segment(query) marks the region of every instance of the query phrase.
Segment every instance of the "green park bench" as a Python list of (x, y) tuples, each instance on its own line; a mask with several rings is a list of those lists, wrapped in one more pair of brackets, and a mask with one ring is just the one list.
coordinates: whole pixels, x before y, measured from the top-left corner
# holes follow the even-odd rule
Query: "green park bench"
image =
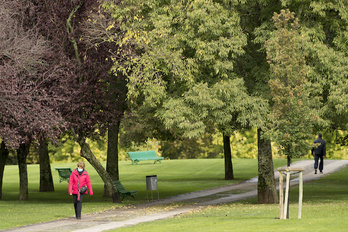
[(62, 182), (65, 181), (69, 182), (69, 179), (72, 172), (72, 169), (69, 167), (55, 167), (55, 170), (57, 170), (59, 175), (60, 180), (59, 181), (60, 184)]
[(153, 150), (149, 150), (151, 151), (145, 151), (131, 152), (127, 152), (132, 162), (132, 166), (134, 163), (138, 165), (139, 161), (151, 160), (155, 160), (154, 164), (157, 162), (161, 163), (161, 160), (165, 159), (162, 157), (157, 157), (157, 155), (155, 151)]
[(121, 182), (122, 181), (113, 181), (114, 184), (117, 190), (120, 194), (121, 200), (122, 200), (127, 197), (133, 197), (131, 198), (135, 199), (133, 195), (137, 194), (138, 192), (137, 190), (133, 190), (129, 191), (125, 189)]

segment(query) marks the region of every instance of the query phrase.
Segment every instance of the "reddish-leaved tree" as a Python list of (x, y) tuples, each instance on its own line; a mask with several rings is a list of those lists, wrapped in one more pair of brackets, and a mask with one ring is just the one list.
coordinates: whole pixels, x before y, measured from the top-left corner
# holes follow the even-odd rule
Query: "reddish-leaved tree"
[(43, 137), (48, 138), (53, 140), (57, 138), (66, 124), (59, 109), (68, 102), (71, 91), (66, 91), (69, 84), (65, 74), (66, 70), (64, 66), (56, 64), (52, 58), (54, 54), (49, 42), (41, 35), (36, 24), (27, 19), (31, 17), (30, 5), (23, 1), (9, 1), (1, 0), (0, 9), (0, 112), (0, 136), (7, 147), (11, 147), (17, 149), (18, 162), (20, 175), (20, 193), (19, 200), (26, 200), (28, 197), (28, 183), (26, 167), (26, 159), (31, 141), (38, 141)]
[[(61, 54), (60, 60), (64, 63), (70, 63), (72, 72), (70, 77), (75, 80), (74, 84), (74, 88), (77, 93), (71, 101), (63, 107), (61, 107), (61, 112), (65, 119), (69, 124), (68, 128), (71, 134), (81, 147), (81, 154), (96, 170), (104, 181), (106, 190), (112, 197), (114, 202), (119, 202), (120, 198), (112, 181), (118, 178), (117, 163), (118, 159), (117, 150), (117, 138), (119, 123), (123, 116), (123, 112), (125, 107), (126, 83), (124, 76), (109, 72), (112, 66), (111, 53), (116, 52), (118, 48), (114, 44), (103, 41), (104, 37), (98, 37), (97, 31), (102, 32), (104, 28), (100, 28), (98, 24), (88, 23), (91, 15), (98, 15), (100, 5), (101, 1), (86, 0), (68, 1), (59, 0), (55, 1), (46, 1), (30, 0), (35, 5), (36, 19), (42, 34), (51, 42), (56, 54)], [(110, 144), (114, 146), (111, 150), (112, 155), (108, 156), (107, 168), (109, 172), (105, 169), (97, 159), (86, 142), (86, 138), (97, 138), (104, 135), (108, 129), (113, 140)]]

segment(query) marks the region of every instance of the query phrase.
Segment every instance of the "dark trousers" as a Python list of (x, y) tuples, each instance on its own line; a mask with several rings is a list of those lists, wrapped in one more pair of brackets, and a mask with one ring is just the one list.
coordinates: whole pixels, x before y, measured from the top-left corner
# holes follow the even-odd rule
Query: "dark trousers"
[(77, 194), (73, 194), (74, 206), (76, 218), (81, 218), (82, 205), (82, 201), (84, 194), (81, 194), (80, 197), (80, 201), (77, 200), (78, 196)]
[[(322, 171), (323, 169), (324, 164), (324, 160), (322, 155), (315, 155), (314, 158), (314, 162), (315, 160), (314, 165), (314, 169), (318, 169), (318, 162), (319, 164), (319, 170)], [(319, 161), (320, 159), (320, 163)]]

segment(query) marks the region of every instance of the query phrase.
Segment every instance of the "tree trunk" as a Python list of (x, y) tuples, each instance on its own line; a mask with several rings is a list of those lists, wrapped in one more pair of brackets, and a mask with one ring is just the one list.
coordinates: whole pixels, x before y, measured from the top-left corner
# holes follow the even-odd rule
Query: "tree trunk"
[(27, 165), (26, 161), (29, 150), (30, 144), (26, 143), (22, 143), (18, 149), (17, 148), (17, 153), (19, 172), (20, 188), (19, 199), (20, 201), (24, 201), (28, 200), (28, 182)]
[(113, 202), (116, 203), (121, 203), (121, 200), (118, 192), (114, 184), (112, 179), (100, 162), (97, 160), (95, 156), (91, 150), (89, 145), (85, 142), (85, 139), (77, 138), (76, 141), (78, 142), (81, 147), (81, 156), (87, 159), (87, 160), (93, 167), (97, 172), (102, 179), (105, 185), (108, 192), (111, 193), (111, 197)]
[(50, 161), (48, 151), (48, 144), (46, 139), (41, 139), (39, 142), (39, 151), (38, 149), (39, 154), (40, 172), (40, 184), (39, 191), (42, 192), (50, 192), (54, 191), (54, 187), (52, 175), (51, 170)]
[(287, 157), (287, 166), (290, 167), (291, 163), (291, 158), (289, 154)]
[[(111, 76), (108, 92), (109, 102), (115, 102), (117, 98), (118, 105), (117, 103), (113, 108), (114, 108), (113, 116), (114, 117), (110, 118), (108, 132), (108, 140), (107, 157), (106, 170), (110, 176), (112, 180), (119, 180), (119, 174), (118, 151), (118, 143), (119, 129), (121, 121), (123, 117), (124, 112), (127, 107), (126, 96), (127, 98), (127, 78), (122, 74), (120, 73), (116, 76)], [(107, 189), (105, 184), (104, 187), (104, 196), (111, 196)]]
[(233, 168), (231, 152), (230, 140), (230, 136), (223, 134), (224, 155), (225, 167), (225, 180), (233, 180), (234, 178)]
[(262, 133), (261, 129), (258, 129), (257, 133), (258, 139), (258, 204), (272, 204), (278, 202), (278, 197), (277, 193), (275, 180), (274, 175), (273, 163), (272, 154), (271, 144), (270, 140), (266, 140), (261, 137)]
[[(119, 119), (115, 124), (111, 124), (109, 127), (108, 132), (108, 138), (107, 157), (106, 170), (110, 176), (112, 180), (119, 180), (118, 156), (118, 138), (120, 122)], [(107, 191), (107, 188), (105, 184), (104, 186), (104, 196), (109, 197), (112, 195)]]
[(7, 157), (8, 159), (9, 152), (5, 145), (6, 144), (2, 141), (0, 148), (0, 199), (2, 199), (2, 192), (3, 180), (3, 176), (6, 163)]

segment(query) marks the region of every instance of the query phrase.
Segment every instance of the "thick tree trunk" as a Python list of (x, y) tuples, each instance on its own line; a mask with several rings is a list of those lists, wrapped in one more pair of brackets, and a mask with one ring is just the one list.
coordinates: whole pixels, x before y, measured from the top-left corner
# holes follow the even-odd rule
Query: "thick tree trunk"
[(3, 176), (6, 163), (7, 157), (8, 159), (9, 152), (5, 145), (6, 144), (2, 141), (0, 148), (0, 199), (2, 199), (2, 192), (3, 180)]
[(97, 172), (102, 179), (105, 185), (108, 192), (111, 193), (111, 197), (113, 202), (116, 203), (121, 203), (121, 200), (118, 192), (114, 184), (112, 179), (100, 162), (97, 160), (95, 156), (91, 150), (89, 145), (86, 143), (84, 139), (78, 138), (76, 140), (79, 144), (81, 147), (81, 156), (87, 159), (87, 160), (93, 167)]
[(24, 201), (28, 200), (28, 180), (27, 165), (26, 161), (29, 150), (30, 144), (24, 143), (23, 142), (17, 150), (17, 154), (19, 171), (20, 188), (19, 199), (20, 201)]
[[(112, 180), (119, 180), (119, 174), (118, 153), (118, 149), (119, 129), (121, 121), (123, 117), (123, 113), (127, 107), (126, 97), (127, 89), (127, 79), (123, 74), (119, 74), (116, 76), (112, 76), (109, 87), (108, 92), (109, 102), (115, 102), (117, 98), (118, 103), (114, 108), (113, 116), (114, 117), (110, 118), (108, 132), (108, 140), (107, 157), (106, 170), (110, 176)], [(104, 189), (104, 196), (111, 196), (107, 189), (105, 184)]]
[[(108, 138), (107, 157), (106, 170), (110, 176), (112, 180), (119, 180), (119, 176), (118, 157), (118, 137), (119, 131), (120, 121), (110, 125), (108, 131)], [(112, 195), (107, 191), (107, 188), (105, 184), (104, 186), (104, 196), (109, 197)]]
[(49, 192), (54, 191), (54, 187), (52, 174), (51, 169), (49, 156), (48, 151), (48, 145), (47, 140), (43, 139), (41, 139), (39, 145), (39, 153), (40, 173), (40, 184), (39, 191), (42, 192)]
[(258, 140), (258, 203), (263, 204), (272, 204), (278, 202), (278, 197), (277, 193), (275, 180), (274, 176), (273, 161), (272, 156), (271, 141), (261, 138), (262, 132), (259, 128), (257, 132)]
[(233, 180), (234, 178), (233, 168), (231, 152), (230, 140), (230, 136), (223, 134), (224, 155), (225, 169), (225, 180)]

